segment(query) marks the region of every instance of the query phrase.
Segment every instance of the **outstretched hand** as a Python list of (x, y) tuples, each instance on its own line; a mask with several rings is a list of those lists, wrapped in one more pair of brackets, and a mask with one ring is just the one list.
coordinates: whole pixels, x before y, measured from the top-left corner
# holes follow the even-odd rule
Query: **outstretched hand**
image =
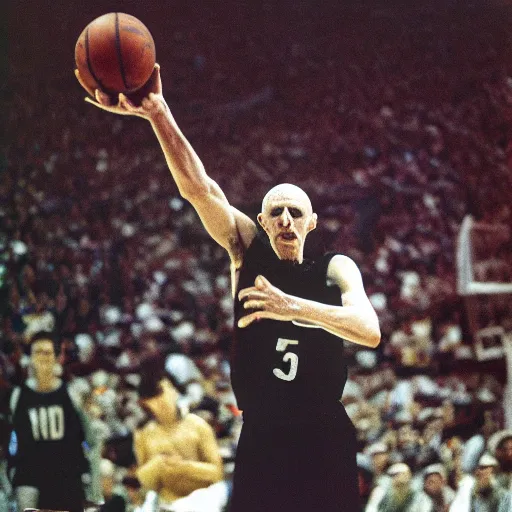
[(127, 94), (120, 93), (117, 98), (97, 89), (90, 88), (81, 77), (78, 69), (75, 69), (75, 76), (83, 88), (88, 92), (91, 97), (86, 97), (85, 101), (94, 105), (106, 111), (122, 115), (134, 115), (151, 121), (152, 116), (160, 112), (165, 108), (165, 104), (162, 94), (162, 87), (159, 64), (155, 64), (155, 66), (151, 76), (144, 86), (133, 93)]
[(299, 305), (296, 297), (288, 295), (273, 285), (264, 276), (260, 275), (255, 278), (255, 286), (240, 290), (237, 298), (241, 301), (245, 300), (243, 307), (254, 311), (240, 318), (238, 322), (238, 327), (242, 328), (246, 327), (256, 320), (263, 319), (271, 319), (283, 321), (290, 321), (295, 319), (299, 310)]

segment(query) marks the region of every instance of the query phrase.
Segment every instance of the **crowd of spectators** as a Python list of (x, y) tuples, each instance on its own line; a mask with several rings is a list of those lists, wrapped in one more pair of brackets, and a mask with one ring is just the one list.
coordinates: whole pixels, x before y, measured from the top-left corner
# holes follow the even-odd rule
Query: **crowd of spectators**
[[(306, 189), (321, 220), (309, 247), (335, 249), (353, 258), (361, 269), (367, 293), (379, 316), (383, 341), (377, 351), (349, 349), (350, 377), (342, 399), (358, 431), (361, 492), (374, 510), (393, 510), (392, 501), (412, 490), (438, 488), (452, 500), (465, 473), (478, 482), (488, 481), (486, 467), (505, 476), (512, 469), (502, 444), (487, 442), (505, 429), (503, 400), (506, 378), (504, 361), (479, 362), (456, 285), (455, 243), (463, 217), (470, 214), (480, 223), (507, 227), (488, 257), (498, 261), (500, 281), (510, 280), (510, 224), (512, 75), (506, 59), (512, 57), (505, 7), (448, 4), (399, 8), (284, 1), (247, 6), (228, 1), (216, 12), (201, 12), (201, 1), (168, 21), (157, 47), (165, 94), (176, 118), (207, 168), (232, 203), (253, 217), (265, 192), (276, 183), (288, 180)], [(0, 166), (0, 212), (1, 376), (4, 389), (21, 381), (25, 373), (23, 350), (28, 334), (43, 327), (57, 329), (64, 343), (62, 364), (104, 440), (104, 478), (115, 478), (134, 505), (142, 499), (134, 481), (131, 433), (147, 419), (137, 400), (140, 361), (160, 355), (185, 404), (213, 425), (230, 475), (240, 419), (229, 384), (229, 350), (233, 314), (227, 255), (208, 238), (190, 205), (180, 198), (150, 127), (140, 120), (113, 116), (87, 105), (68, 67), (54, 76), (34, 75), (22, 60), (14, 60), (2, 95), (4, 118), (9, 131)], [(496, 313), (491, 305), (487, 326), (511, 326), (510, 309)], [(62, 27), (75, 15), (61, 2), (53, 2)], [(486, 280), (487, 267), (477, 273)]]

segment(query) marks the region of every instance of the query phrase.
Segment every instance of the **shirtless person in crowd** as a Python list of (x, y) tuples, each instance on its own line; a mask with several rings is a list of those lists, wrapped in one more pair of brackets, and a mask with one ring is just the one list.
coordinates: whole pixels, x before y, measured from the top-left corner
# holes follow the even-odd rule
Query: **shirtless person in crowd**
[(170, 504), (180, 498), (188, 495), (195, 490), (206, 487), (221, 480), (223, 475), (222, 461), (213, 430), (208, 423), (198, 416), (181, 410), (177, 405), (178, 393), (170, 381), (164, 378), (153, 384), (141, 387), (139, 391), (141, 405), (150, 412), (153, 419), (134, 433), (134, 449), (138, 466), (137, 477), (146, 490), (153, 490), (157, 492), (161, 503)]

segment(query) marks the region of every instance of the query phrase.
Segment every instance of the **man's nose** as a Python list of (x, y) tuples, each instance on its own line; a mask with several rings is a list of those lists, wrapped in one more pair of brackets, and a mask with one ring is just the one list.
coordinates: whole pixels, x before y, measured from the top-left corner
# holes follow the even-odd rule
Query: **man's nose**
[(282, 213), (280, 217), (281, 223), (283, 227), (288, 227), (292, 222), (292, 218), (287, 208), (285, 208)]

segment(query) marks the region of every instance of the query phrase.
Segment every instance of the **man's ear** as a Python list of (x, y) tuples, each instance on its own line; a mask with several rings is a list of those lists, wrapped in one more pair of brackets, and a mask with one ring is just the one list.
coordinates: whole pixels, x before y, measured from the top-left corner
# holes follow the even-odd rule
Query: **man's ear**
[(308, 232), (309, 232), (315, 229), (317, 225), (317, 220), (318, 218), (316, 213), (313, 213), (310, 220), (308, 227)]
[(258, 223), (259, 223), (262, 228), (266, 231), (266, 227), (265, 226), (263, 217), (262, 213), (259, 213), (257, 216)]

